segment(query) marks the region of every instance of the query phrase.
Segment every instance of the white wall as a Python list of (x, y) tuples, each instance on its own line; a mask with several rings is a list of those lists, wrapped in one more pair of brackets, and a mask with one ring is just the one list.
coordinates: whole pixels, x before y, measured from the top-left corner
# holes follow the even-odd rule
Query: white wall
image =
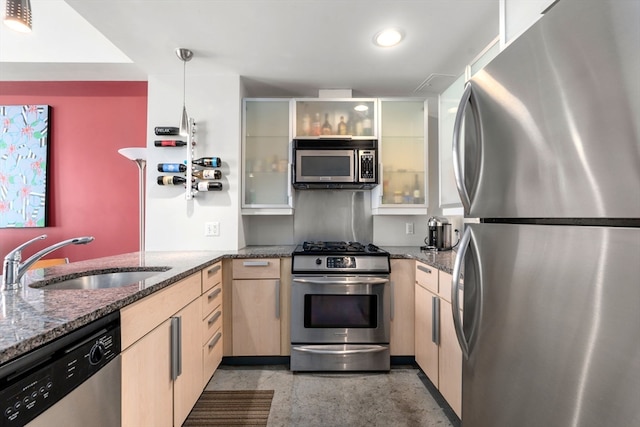
[[(147, 185), (146, 194), (146, 251), (176, 250), (233, 250), (244, 246), (244, 238), (239, 226), (240, 196), (240, 158), (241, 104), (242, 90), (239, 75), (191, 75), (186, 66), (186, 104), (188, 113), (197, 123), (197, 144), (194, 157), (216, 156), (222, 158), (223, 192), (200, 193), (193, 199), (187, 202), (183, 186), (160, 186), (156, 184), (157, 176), (162, 174), (156, 170), (159, 162), (182, 162), (186, 157), (186, 148), (159, 148), (153, 146), (153, 140), (162, 138), (155, 137), (154, 126), (178, 126), (182, 105), (182, 70), (175, 74), (150, 75), (148, 81)], [(209, 221), (217, 221), (220, 225), (220, 237), (204, 237), (204, 224)]]

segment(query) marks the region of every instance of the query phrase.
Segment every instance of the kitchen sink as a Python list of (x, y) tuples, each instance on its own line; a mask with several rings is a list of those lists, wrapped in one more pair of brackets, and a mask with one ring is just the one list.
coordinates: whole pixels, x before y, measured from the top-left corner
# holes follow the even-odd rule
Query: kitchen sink
[(29, 285), (30, 287), (51, 290), (74, 289), (104, 289), (128, 286), (150, 278), (162, 272), (168, 271), (171, 267), (147, 267), (141, 268), (129, 269), (125, 271), (92, 271), (84, 272), (79, 276), (66, 276), (70, 278), (65, 279), (64, 276), (50, 280), (37, 282)]

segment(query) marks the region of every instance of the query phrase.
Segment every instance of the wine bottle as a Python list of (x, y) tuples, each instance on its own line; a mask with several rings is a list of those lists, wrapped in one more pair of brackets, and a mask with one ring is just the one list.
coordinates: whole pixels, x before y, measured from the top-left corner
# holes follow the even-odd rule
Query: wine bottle
[(179, 135), (179, 128), (177, 127), (160, 126), (154, 128), (155, 134), (164, 136), (165, 135)]
[(202, 192), (203, 191), (220, 191), (224, 188), (222, 188), (222, 183), (218, 181), (200, 181), (198, 182), (193, 184), (192, 187), (194, 190)]
[(192, 176), (202, 179), (213, 179), (217, 180), (221, 179), (221, 171), (216, 169), (214, 170), (209, 169), (206, 169), (202, 170), (196, 170), (192, 172)]
[(184, 184), (186, 183), (186, 179), (185, 177), (177, 176), (158, 176), (157, 179), (157, 184), (160, 185), (177, 185)]
[(186, 141), (176, 140), (155, 140), (153, 144), (157, 147), (179, 147), (186, 146), (187, 142)]
[(311, 131), (311, 119), (309, 114), (308, 113), (303, 116), (302, 123), (302, 131), (301, 136), (306, 136), (310, 135)]
[(159, 163), (157, 167), (158, 171), (161, 172), (170, 172), (168, 173), (184, 172), (187, 170), (187, 166), (185, 164), (175, 163)]
[(418, 205), (421, 201), (421, 196), (420, 187), (418, 179), (418, 175), (416, 174), (414, 178), (413, 202), (413, 203)]
[(372, 121), (367, 112), (365, 112), (364, 118), (362, 121), (363, 134), (366, 136), (371, 136), (373, 135), (372, 128)]
[(340, 121), (338, 125), (338, 134), (341, 135), (347, 135), (347, 124), (345, 123), (344, 116), (340, 116)]
[(311, 135), (313, 136), (317, 136), (321, 135), (321, 133), (320, 114), (316, 113), (314, 117), (314, 120), (311, 125)]
[(324, 135), (331, 135), (332, 133), (332, 127), (328, 120), (328, 113), (325, 113), (325, 120), (322, 126), (321, 130), (321, 134)]
[(218, 157), (201, 157), (203, 158), (195, 159), (191, 162), (195, 165), (203, 167), (220, 167), (221, 165), (221, 159)]

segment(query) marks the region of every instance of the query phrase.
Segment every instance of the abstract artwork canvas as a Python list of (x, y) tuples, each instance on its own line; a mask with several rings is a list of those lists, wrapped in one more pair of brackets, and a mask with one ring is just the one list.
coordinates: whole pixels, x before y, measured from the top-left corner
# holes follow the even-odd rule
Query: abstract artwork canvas
[(50, 107), (46, 105), (12, 105), (0, 107), (0, 228), (19, 228), (46, 227), (47, 175)]

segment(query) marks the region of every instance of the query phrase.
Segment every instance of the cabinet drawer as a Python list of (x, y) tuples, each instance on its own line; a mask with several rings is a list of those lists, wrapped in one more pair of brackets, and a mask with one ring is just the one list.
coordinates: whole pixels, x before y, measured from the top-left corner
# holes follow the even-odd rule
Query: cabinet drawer
[(259, 258), (255, 259), (233, 259), (233, 279), (255, 279), (280, 278), (280, 259), (264, 258)]
[(207, 318), (203, 320), (202, 325), (202, 344), (204, 345), (210, 341), (215, 331), (217, 331), (222, 326), (223, 320), (222, 306), (220, 306), (210, 314)]
[(121, 309), (121, 343), (123, 350), (142, 337), (158, 325), (176, 313), (195, 299), (201, 294), (201, 274), (197, 273)]
[(202, 308), (202, 318), (204, 319), (209, 314), (217, 307), (221, 305), (222, 301), (222, 284), (219, 284), (208, 290), (201, 296)]
[(438, 271), (437, 269), (420, 262), (416, 262), (416, 283), (417, 283), (424, 288), (434, 293), (438, 294)]
[(219, 262), (202, 270), (202, 293), (204, 293), (222, 281), (222, 264), (223, 263)]
[(203, 383), (202, 388), (205, 387), (213, 375), (216, 369), (221, 362), (223, 354), (223, 350), (222, 329), (219, 329), (207, 343), (203, 347)]
[[(452, 302), (451, 299), (452, 294), (451, 293), (452, 280), (453, 276), (450, 274), (443, 271), (439, 271), (439, 290), (438, 294), (441, 298), (450, 303)], [(460, 307), (462, 310), (463, 302), (463, 289), (458, 289), (458, 295)], [(460, 285), (464, 286), (463, 285), (463, 280), (460, 280)]]

